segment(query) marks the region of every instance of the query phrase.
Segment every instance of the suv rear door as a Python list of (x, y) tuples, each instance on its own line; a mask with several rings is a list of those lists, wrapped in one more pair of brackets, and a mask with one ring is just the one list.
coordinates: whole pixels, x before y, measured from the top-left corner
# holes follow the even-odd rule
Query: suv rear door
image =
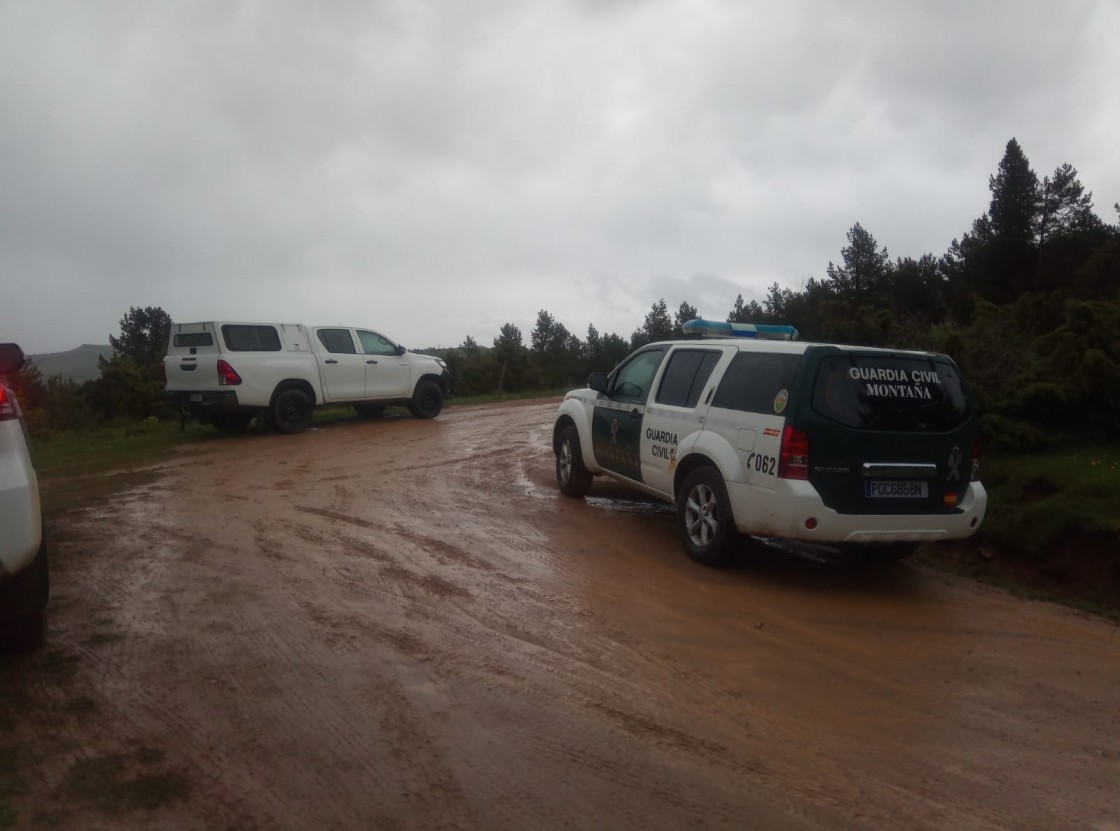
[(967, 389), (956, 365), (945, 355), (840, 348), (820, 346), (807, 351), (797, 386), (797, 408), (790, 421), (808, 436), (810, 451), (809, 479), (826, 505), (843, 514), (916, 514), (955, 512), (971, 479), (973, 445), (977, 428)]

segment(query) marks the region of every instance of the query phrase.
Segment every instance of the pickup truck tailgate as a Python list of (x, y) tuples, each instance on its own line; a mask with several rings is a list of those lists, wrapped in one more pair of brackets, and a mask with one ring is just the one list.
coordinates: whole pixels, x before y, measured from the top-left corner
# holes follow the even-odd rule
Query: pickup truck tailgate
[(187, 323), (172, 325), (168, 353), (165, 360), (166, 384), (167, 390), (216, 390), (218, 386), (217, 361), (221, 353), (217, 336), (212, 323)]

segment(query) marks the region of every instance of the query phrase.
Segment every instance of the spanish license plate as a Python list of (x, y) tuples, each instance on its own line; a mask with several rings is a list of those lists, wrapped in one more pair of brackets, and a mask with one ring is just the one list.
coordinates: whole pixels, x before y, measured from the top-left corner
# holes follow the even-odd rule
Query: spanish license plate
[(928, 483), (924, 481), (904, 481), (870, 480), (865, 482), (865, 496), (869, 498), (928, 498)]

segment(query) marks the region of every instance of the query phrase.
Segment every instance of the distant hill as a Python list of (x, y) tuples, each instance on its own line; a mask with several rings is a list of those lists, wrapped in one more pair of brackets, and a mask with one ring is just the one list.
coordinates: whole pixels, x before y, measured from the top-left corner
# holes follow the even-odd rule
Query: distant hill
[(54, 376), (60, 376), (65, 380), (71, 380), (79, 384), (99, 377), (98, 356), (109, 358), (114, 354), (111, 346), (85, 344), (68, 351), (27, 356), (39, 370), (44, 380)]

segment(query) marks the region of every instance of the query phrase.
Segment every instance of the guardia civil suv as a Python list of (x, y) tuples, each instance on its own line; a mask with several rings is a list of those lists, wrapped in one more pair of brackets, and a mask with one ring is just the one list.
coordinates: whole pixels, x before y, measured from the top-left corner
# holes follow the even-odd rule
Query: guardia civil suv
[(685, 324), (686, 339), (651, 344), (631, 354), (610, 373), (592, 372), (586, 388), (568, 392), (556, 415), (552, 439), (559, 488), (566, 496), (583, 497), (597, 475), (612, 477), (676, 506), (678, 534), (688, 554), (699, 563), (718, 566), (727, 560), (738, 534), (797, 541), (880, 562), (907, 556), (922, 542), (966, 538), (976, 531), (985, 515), (987, 496), (978, 478), (980, 450), (975, 412), (965, 381), (953, 360), (944, 354), (799, 342), (794, 329), (699, 321)]
[(5, 641), (14, 634), (20, 641), (36, 642), (42, 635), (42, 611), (46, 604), (48, 592), (48, 570), (36, 474), (29, 456), (25, 428), (14, 392), (5, 380), (21, 369), (25, 361), (22, 351), (16, 344), (0, 344), (0, 629)]

